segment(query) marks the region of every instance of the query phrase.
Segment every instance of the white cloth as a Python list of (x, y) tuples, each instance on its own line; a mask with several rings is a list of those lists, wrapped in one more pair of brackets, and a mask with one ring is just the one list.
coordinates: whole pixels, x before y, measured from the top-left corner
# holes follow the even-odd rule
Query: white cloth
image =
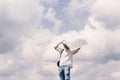
[(60, 66), (66, 65), (72, 67), (73, 65), (73, 54), (74, 54), (78, 51), (76, 50), (72, 50), (74, 51), (68, 50), (66, 51), (65, 49), (61, 48), (58, 46), (56, 50), (61, 54), (60, 61)]

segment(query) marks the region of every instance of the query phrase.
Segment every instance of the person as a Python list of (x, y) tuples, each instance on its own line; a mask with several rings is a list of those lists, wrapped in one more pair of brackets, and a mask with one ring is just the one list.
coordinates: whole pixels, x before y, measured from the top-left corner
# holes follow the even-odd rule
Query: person
[[(67, 44), (66, 45), (65, 40), (64, 40), (60, 42), (54, 47), (56, 51), (57, 50), (60, 54), (61, 55), (60, 60), (59, 73), (60, 80), (70, 80), (70, 69), (72, 68), (73, 62), (73, 55), (77, 53), (81, 48), (78, 48), (74, 50), (71, 50)], [(60, 47), (61, 44), (63, 47)]]

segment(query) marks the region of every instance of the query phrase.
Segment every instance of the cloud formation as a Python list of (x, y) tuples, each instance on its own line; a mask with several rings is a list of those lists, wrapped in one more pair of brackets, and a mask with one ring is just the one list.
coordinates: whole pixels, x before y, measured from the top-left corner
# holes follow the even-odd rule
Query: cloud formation
[(119, 16), (120, 12), (118, 9), (120, 7), (119, 2), (120, 4), (120, 1), (118, 0), (113, 1), (115, 0), (109, 0), (109, 5), (107, 1), (103, 0), (97, 0), (93, 5), (92, 10), (91, 8), (92, 15), (94, 15), (97, 20), (102, 21), (105, 25), (106, 28), (111, 30), (115, 30), (118, 29), (118, 28), (120, 24), (119, 25), (120, 19), (120, 14)]
[(81, 51), (74, 56), (74, 66), (71, 72), (72, 76), (72, 80), (119, 80), (120, 71), (119, 66), (120, 68), (120, 49), (119, 51), (120, 44), (120, 40), (119, 36), (120, 32), (120, 25), (119, 23), (120, 19), (119, 10), (120, 0), (111, 0), (108, 2), (104, 0), (70, 0), (72, 1), (63, 0), (63, 3), (59, 3), (60, 0), (51, 0), (47, 1), (43, 0), (35, 0), (37, 1), (31, 0), (1, 0), (0, 3), (0, 80), (46, 80), (50, 79), (55, 80), (59, 78), (58, 75), (56, 63), (59, 58), (59, 54), (53, 48), (59, 41), (64, 40), (69, 41), (71, 49), (74, 48), (81, 47)]

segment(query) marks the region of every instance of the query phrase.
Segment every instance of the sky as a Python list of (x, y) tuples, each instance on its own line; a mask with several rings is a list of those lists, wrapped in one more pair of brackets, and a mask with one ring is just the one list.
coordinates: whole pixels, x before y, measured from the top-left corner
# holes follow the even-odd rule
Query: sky
[(58, 52), (54, 50), (54, 46), (60, 41), (65, 40), (70, 43), (69, 45), (72, 50), (81, 46), (81, 50), (73, 57), (74, 61), (73, 69), (72, 67), (71, 72), (71, 80), (119, 80), (120, 78), (120, 36), (120, 9), (119, 11), (120, 5), (120, 0), (0, 0), (0, 80), (50, 80), (48, 79), (55, 80), (59, 80), (58, 71), (56, 64), (57, 60), (59, 60), (59, 56)]

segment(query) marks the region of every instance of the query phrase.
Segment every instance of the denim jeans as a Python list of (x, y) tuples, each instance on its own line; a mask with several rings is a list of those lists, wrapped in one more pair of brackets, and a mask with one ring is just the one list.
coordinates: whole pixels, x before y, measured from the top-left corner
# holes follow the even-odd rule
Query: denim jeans
[(60, 80), (70, 80), (70, 66), (60, 66), (59, 69), (59, 74)]

